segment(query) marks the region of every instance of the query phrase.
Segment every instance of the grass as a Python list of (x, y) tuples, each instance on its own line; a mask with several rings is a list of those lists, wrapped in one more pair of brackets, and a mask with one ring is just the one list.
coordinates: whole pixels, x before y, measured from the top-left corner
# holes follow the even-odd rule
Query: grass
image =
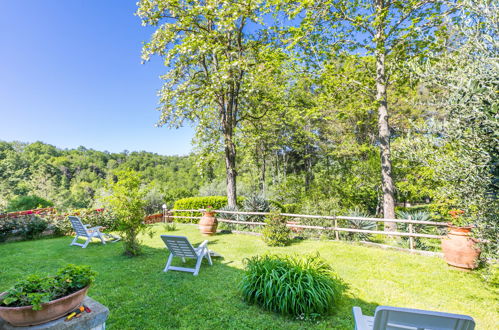
[[(18, 279), (33, 272), (50, 273), (68, 263), (91, 265), (98, 273), (95, 283), (88, 292), (90, 296), (109, 307), (111, 312), (107, 324), (110, 329), (220, 328), (231, 329), (239, 328), (250, 329), (297, 329), (314, 328), (353, 329), (351, 306), (360, 306), (365, 314), (373, 315), (376, 305), (387, 305), (425, 309), (471, 315), (477, 323), (477, 329), (494, 329), (499, 324), (497, 290), (483, 283), (476, 273), (450, 269), (440, 258), (415, 255), (340, 242), (306, 241), (295, 242), (291, 246), (270, 248), (263, 243), (260, 237), (234, 234), (217, 235), (209, 238), (209, 247), (225, 257), (214, 259), (214, 264), (211, 268), (204, 260), (199, 276), (174, 271), (162, 273), (168, 254), (158, 234), (166, 233), (162, 225), (156, 225), (154, 238), (143, 237), (145, 255), (134, 258), (123, 257), (121, 242), (105, 245), (92, 243), (85, 249), (69, 245), (71, 238), (66, 237), (0, 244), (0, 292), (6, 290)], [(334, 314), (314, 323), (298, 321), (271, 313), (243, 302), (237, 288), (242, 276), (244, 258), (267, 252), (286, 254), (317, 252), (328, 261), (349, 287)], [(196, 225), (177, 225), (178, 230), (168, 234), (186, 235), (194, 245), (206, 239), (200, 235)], [(188, 261), (189, 265), (193, 265), (195, 261)]]

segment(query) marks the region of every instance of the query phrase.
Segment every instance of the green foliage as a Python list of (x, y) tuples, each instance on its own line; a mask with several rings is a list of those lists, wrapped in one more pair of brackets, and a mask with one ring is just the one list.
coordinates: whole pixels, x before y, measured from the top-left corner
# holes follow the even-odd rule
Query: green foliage
[(285, 246), (290, 244), (290, 240), (291, 230), (286, 226), (286, 222), (285, 218), (279, 215), (279, 213), (273, 212), (267, 216), (265, 222), (267, 224), (262, 231), (263, 237), (264, 242), (269, 246)]
[(34, 239), (39, 237), (41, 233), (47, 229), (49, 225), (48, 224), (44, 219), (37, 217), (33, 217), (27, 224), (26, 229), (24, 233), (25, 238), (28, 239)]
[[(191, 210), (204, 209), (209, 206), (211, 206), (215, 209), (221, 209), (227, 205), (227, 196), (203, 196), (199, 197), (192, 197), (180, 199), (174, 202), (174, 209), (187, 210)], [(199, 212), (174, 212), (175, 217), (176, 216), (201, 217), (203, 215)], [(183, 222), (197, 222), (196, 219), (190, 219), (176, 218), (176, 221)]]
[(118, 229), (118, 222), (116, 217), (110, 209), (105, 209), (102, 208), (98, 209), (75, 209), (68, 213), (63, 213), (51, 214), (44, 216), (54, 230), (56, 235), (66, 235), (74, 231), (71, 224), (67, 217), (68, 215), (72, 215), (80, 217), (83, 223), (91, 226), (89, 227), (101, 226), (105, 227), (104, 231), (114, 231)]
[(20, 237), (23, 239), (34, 239), (39, 237), (42, 232), (46, 230), (49, 226), (49, 222), (45, 219), (38, 216), (30, 215), (21, 215), (16, 217), (6, 217), (0, 219), (0, 242), (4, 241), (10, 237)]
[[(366, 230), (376, 230), (377, 227), (376, 222), (370, 221), (366, 221), (353, 219), (351, 220), (347, 220), (347, 228)], [(348, 233), (341, 233), (342, 237), (351, 240), (360, 240), (364, 241), (369, 240), (372, 234), (366, 233), (352, 233), (346, 232)], [(363, 211), (359, 209), (348, 210), (348, 216), (357, 217), (370, 217), (368, 213)]]
[(79, 266), (70, 264), (58, 270), (55, 276), (50, 276), (30, 275), (14, 284), (12, 288), (6, 291), (0, 300), (0, 306), (14, 307), (31, 306), (33, 310), (41, 310), (41, 304), (66, 296), (79, 290), (89, 285), (94, 281), (96, 274), (89, 266)]
[(53, 203), (38, 196), (34, 195), (30, 195), (26, 196), (22, 196), (16, 197), (9, 201), (6, 208), (6, 212), (13, 212), (18, 211), (31, 210), (39, 208), (43, 208), (50, 207), (54, 205)]
[(39, 142), (28, 144), (16, 142), (6, 142), (0, 141), (0, 213), (7, 207), (8, 202), (21, 196), (36, 195), (53, 202), (57, 209), (64, 211), (85, 208), (97, 208), (101, 207), (97, 200), (99, 195), (103, 194), (106, 179), (113, 176), (113, 171), (121, 169), (131, 168), (141, 173), (144, 185), (152, 183), (156, 191), (150, 197), (150, 208), (158, 207), (157, 197), (163, 197), (165, 203), (171, 208), (175, 199), (196, 195), (200, 186), (204, 184), (206, 178), (199, 176), (195, 163), (196, 157), (192, 155), (188, 156), (164, 156), (146, 152), (132, 152), (112, 153), (98, 151), (81, 147), (74, 149), (61, 149)]
[[(401, 219), (408, 219), (422, 221), (433, 221), (432, 215), (428, 212), (423, 210), (413, 210), (409, 211), (397, 211), (397, 217)], [(439, 239), (418, 238), (414, 238), (415, 242), (415, 246), (417, 249), (424, 250), (439, 251), (441, 243)], [(425, 234), (440, 235), (445, 235), (447, 229), (442, 229), (439, 227), (413, 224), (413, 231), (417, 233)], [(397, 229), (402, 232), (409, 232), (409, 225), (405, 223), (397, 223)], [(399, 243), (404, 247), (409, 247), (409, 237), (402, 237), (399, 239)]]
[(177, 230), (176, 224), (174, 223), (165, 223), (163, 227), (164, 227), (164, 230), (168, 232), (175, 231)]
[[(247, 197), (246, 197), (243, 203), (243, 210), (247, 212), (271, 212), (271, 203), (261, 195), (253, 194)], [(243, 215), (241, 220), (252, 222), (263, 222), (266, 216), (260, 215)]]
[(122, 170), (115, 173), (117, 177), (117, 182), (111, 180), (108, 185), (112, 194), (104, 199), (111, 209), (117, 220), (117, 229), (122, 235), (125, 255), (134, 256), (141, 254), (140, 243), (138, 239), (138, 235), (146, 230), (147, 227), (144, 222), (145, 210), (146, 203), (145, 198), (147, 191), (141, 188), (141, 177), (139, 173), (131, 170)]
[(329, 264), (317, 255), (303, 256), (280, 256), (272, 255), (256, 256), (245, 259), (246, 270), (240, 285), (243, 298), (248, 303), (258, 305), (267, 310), (274, 312), (293, 316), (302, 319), (313, 319), (321, 316), (325, 316), (332, 311), (340, 298), (343, 285), (341, 281), (335, 274)]
[(299, 212), (300, 206), (298, 203), (288, 203), (290, 204), (285, 204), (283, 205), (284, 211), (285, 213), (289, 213), (293, 214)]

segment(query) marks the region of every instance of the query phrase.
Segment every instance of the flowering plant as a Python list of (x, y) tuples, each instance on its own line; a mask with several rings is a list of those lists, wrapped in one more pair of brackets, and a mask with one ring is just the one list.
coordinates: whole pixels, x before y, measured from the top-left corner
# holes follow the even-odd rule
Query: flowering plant
[(205, 212), (213, 212), (214, 210), (214, 208), (210, 205), (211, 206), (207, 206), (205, 209)]

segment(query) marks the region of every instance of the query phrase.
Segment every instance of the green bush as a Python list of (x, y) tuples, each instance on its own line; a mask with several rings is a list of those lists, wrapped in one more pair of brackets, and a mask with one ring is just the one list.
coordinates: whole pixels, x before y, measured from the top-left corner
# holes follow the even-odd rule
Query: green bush
[(72, 233), (73, 229), (68, 217), (70, 215), (78, 216), (84, 224), (88, 224), (91, 227), (100, 226), (104, 226), (106, 231), (113, 231), (117, 230), (118, 222), (115, 215), (108, 209), (76, 209), (69, 213), (62, 213), (50, 215), (46, 215), (45, 217), (50, 224), (50, 227), (54, 229), (55, 234), (60, 235), (66, 235)]
[[(376, 222), (372, 221), (357, 220), (351, 219), (353, 220), (345, 220), (339, 223), (341, 224), (344, 223), (347, 228), (365, 230), (376, 230), (377, 226)], [(371, 239), (372, 234), (367, 233), (341, 232), (342, 237), (348, 240), (361, 241), (367, 241)], [(355, 217), (371, 217), (368, 213), (357, 208), (348, 211), (348, 216)]]
[(11, 212), (20, 211), (31, 210), (39, 208), (44, 208), (53, 206), (53, 203), (38, 196), (34, 195), (29, 195), (27, 196), (20, 196), (13, 199), (9, 201), (6, 208), (6, 212)]
[(286, 226), (286, 220), (277, 213), (273, 212), (269, 215), (268, 215), (265, 221), (267, 224), (264, 228), (262, 232), (264, 241), (267, 245), (272, 246), (284, 246), (289, 245), (290, 241), (291, 230)]
[[(190, 197), (177, 200), (174, 204), (174, 210), (177, 209), (184, 210), (188, 209), (189, 210), (204, 209), (209, 206), (212, 206), (214, 209), (219, 210), (223, 208), (227, 205), (227, 196), (203, 196), (201, 197)], [(174, 212), (174, 216), (199, 217), (203, 215), (199, 212)], [(200, 219), (179, 218), (175, 218), (176, 221), (186, 223), (190, 222), (197, 223)]]
[(138, 172), (129, 169), (115, 172), (117, 179), (116, 183), (111, 177), (108, 183), (108, 188), (111, 192), (110, 196), (105, 197), (105, 200), (108, 204), (112, 213), (117, 219), (117, 229), (121, 235), (124, 249), (124, 254), (130, 256), (136, 256), (141, 254), (140, 234), (149, 230), (148, 226), (144, 222), (146, 202), (145, 197), (147, 190), (142, 187), (142, 175)]
[(70, 264), (58, 270), (56, 276), (50, 276), (30, 275), (14, 284), (0, 300), (0, 306), (14, 307), (31, 306), (33, 310), (40, 310), (43, 303), (66, 296), (79, 290), (89, 285), (94, 281), (96, 273), (91, 270), (89, 266), (79, 266)]
[(0, 242), (4, 241), (10, 237), (20, 237), (23, 239), (33, 239), (39, 237), (42, 232), (50, 226), (47, 220), (33, 215), (20, 215), (15, 217), (7, 217), (0, 219)]
[(326, 315), (331, 312), (340, 297), (343, 287), (341, 280), (337, 277), (328, 264), (317, 255), (313, 256), (298, 257), (269, 255), (253, 257), (245, 260), (246, 268), (240, 287), (243, 298), (248, 303), (258, 305), (267, 310), (278, 313), (308, 319)]
[(286, 204), (282, 205), (285, 213), (290, 213), (294, 214), (300, 211), (300, 205), (297, 203), (289, 203), (291, 204)]

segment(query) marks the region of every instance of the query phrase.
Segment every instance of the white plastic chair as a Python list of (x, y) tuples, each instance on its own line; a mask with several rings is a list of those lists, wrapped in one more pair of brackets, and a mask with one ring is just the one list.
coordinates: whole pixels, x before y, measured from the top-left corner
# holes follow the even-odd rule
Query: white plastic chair
[[(102, 233), (100, 230), (103, 226), (98, 226), (89, 228), (88, 229), (89, 225), (84, 225), (79, 217), (73, 216), (69, 216), (70, 221), (76, 234), (75, 238), (73, 240), (70, 244), (71, 245), (81, 246), (82, 248), (86, 248), (93, 238), (98, 238), (101, 240), (102, 244), (106, 244), (106, 238), (108, 238), (113, 242), (119, 241), (121, 239), (118, 237), (113, 235)], [(77, 242), (80, 237), (87, 240), (82, 244)]]
[[(166, 272), (169, 270), (172, 270), (188, 272), (192, 272), (194, 276), (198, 275), (202, 260), (205, 258), (207, 259), (210, 265), (212, 265), (212, 262), (209, 249), (208, 248), (208, 241), (206, 240), (202, 243), (196, 248), (193, 247), (186, 237), (182, 236), (161, 235), (161, 237), (170, 252), (170, 254), (165, 267), (163, 271)], [(171, 263), (174, 256), (182, 258), (182, 261), (185, 262), (185, 258), (189, 258), (197, 260), (195, 268), (190, 268), (171, 266)]]
[(363, 315), (360, 307), (353, 307), (353, 314), (355, 322), (355, 330), (423, 330), (427, 329), (436, 330), (473, 330), (475, 327), (475, 323), (472, 317), (464, 315), (439, 312), (430, 311), (406, 308), (401, 308), (385, 306), (377, 306), (374, 317)]

